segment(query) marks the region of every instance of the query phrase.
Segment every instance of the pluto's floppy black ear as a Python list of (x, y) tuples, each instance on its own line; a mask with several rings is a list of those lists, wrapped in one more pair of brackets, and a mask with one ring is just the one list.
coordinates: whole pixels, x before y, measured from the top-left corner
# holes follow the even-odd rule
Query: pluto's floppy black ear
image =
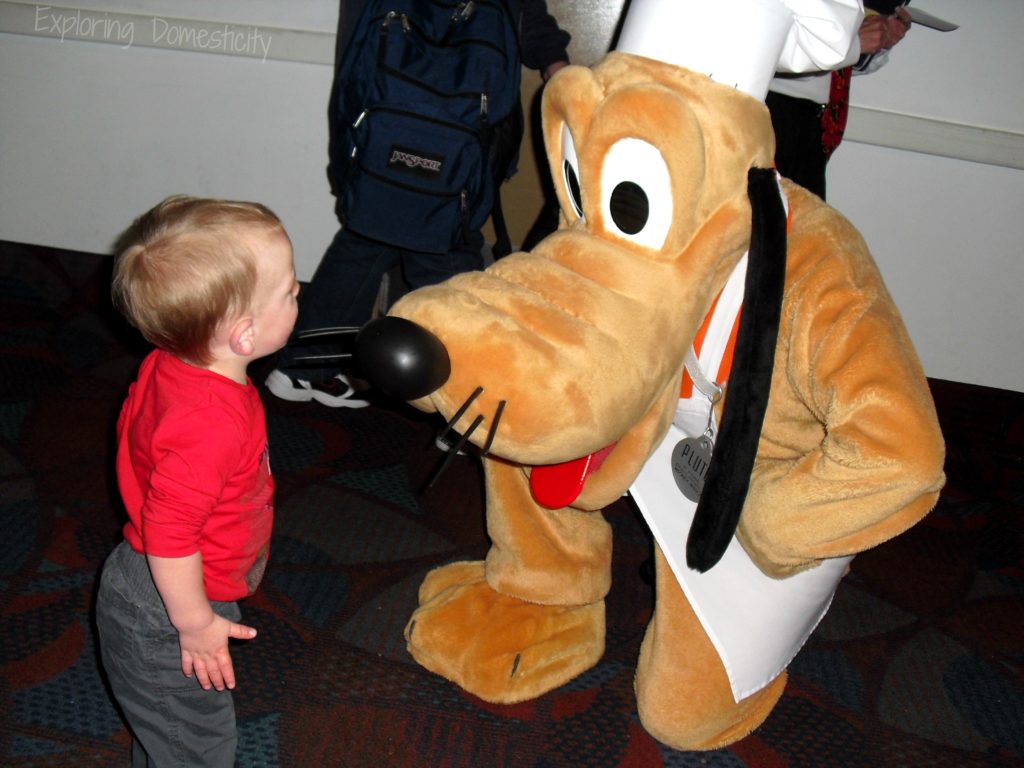
[(748, 193), (752, 208), (752, 233), (746, 274), (743, 305), (723, 417), (701, 495), (687, 541), (687, 565), (703, 573), (713, 567), (723, 555), (736, 530), (747, 493), (769, 395), (782, 305), (786, 262), (786, 214), (774, 170), (754, 168), (748, 171)]

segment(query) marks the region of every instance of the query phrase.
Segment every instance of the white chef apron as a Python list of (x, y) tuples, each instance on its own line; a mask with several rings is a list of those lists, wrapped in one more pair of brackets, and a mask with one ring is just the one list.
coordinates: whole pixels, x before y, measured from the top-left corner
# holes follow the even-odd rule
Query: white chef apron
[[(712, 401), (694, 385), (692, 396), (680, 400), (674, 421), (665, 437), (629, 489), (681, 587), (721, 659), (737, 702), (764, 688), (786, 668), (827, 611), (836, 588), (852, 557), (827, 559), (814, 568), (783, 579), (769, 578), (756, 566), (734, 536), (720, 561), (704, 574), (686, 566), (686, 542), (697, 504), (684, 496), (675, 482), (671, 466), (673, 449), (684, 438), (700, 437), (708, 429), (715, 435)], [(724, 380), (718, 372), (742, 304), (747, 259), (745, 255), (727, 282), (709, 320), (707, 333), (696, 356), (702, 377), (711, 382)]]

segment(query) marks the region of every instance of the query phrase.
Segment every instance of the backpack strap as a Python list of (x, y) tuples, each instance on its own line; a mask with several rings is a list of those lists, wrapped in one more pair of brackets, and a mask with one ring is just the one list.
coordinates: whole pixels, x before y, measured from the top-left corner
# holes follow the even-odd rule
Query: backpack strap
[(492, 248), (493, 257), (498, 260), (512, 252), (512, 245), (502, 204), (501, 191), (505, 181), (515, 173), (525, 129), (525, 114), (520, 102), (500, 123), (489, 127), (490, 135), (488, 139), (493, 145), (490, 151), (494, 154), (492, 169), (494, 176), (494, 189), (491, 218), (495, 234), (495, 242)]
[(495, 261), (511, 253), (512, 248), (510, 236), (502, 207), (501, 194), (501, 184), (495, 188), (491, 217), (495, 233), (495, 242), (492, 248), (492, 254)]

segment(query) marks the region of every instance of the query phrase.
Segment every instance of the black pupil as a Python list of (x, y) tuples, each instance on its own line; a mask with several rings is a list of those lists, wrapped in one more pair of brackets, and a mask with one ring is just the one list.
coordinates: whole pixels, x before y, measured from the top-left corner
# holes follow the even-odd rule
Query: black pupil
[(570, 197), (578, 215), (582, 216), (582, 204), (580, 188), (578, 179), (574, 170), (567, 160), (564, 164), (565, 178)]
[(646, 194), (640, 186), (633, 182), (626, 181), (618, 184), (612, 192), (609, 204), (610, 212), (612, 219), (622, 232), (631, 235), (637, 234), (643, 229), (649, 219), (649, 202)]

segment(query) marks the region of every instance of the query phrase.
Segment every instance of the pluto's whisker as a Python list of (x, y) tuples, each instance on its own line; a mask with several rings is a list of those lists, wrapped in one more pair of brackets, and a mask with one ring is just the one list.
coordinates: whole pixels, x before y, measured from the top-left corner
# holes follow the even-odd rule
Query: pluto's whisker
[(447, 468), (452, 460), (467, 443), (472, 434), (478, 427), (483, 420), (483, 415), (478, 415), (469, 428), (454, 445), (449, 448), (447, 455), (443, 461), (439, 466), (432, 474), (426, 485), (427, 490), (432, 487)]
[(504, 409), (506, 404), (506, 400), (500, 400), (490, 427), (487, 440), (481, 451), (481, 455), (483, 456), (488, 454), (492, 444)]
[(464, 414), (479, 395), (484, 391), (482, 386), (478, 386), (459, 409), (447, 423), (441, 433), (439, 434), (438, 439), (444, 441), (446, 437), (453, 427)]

